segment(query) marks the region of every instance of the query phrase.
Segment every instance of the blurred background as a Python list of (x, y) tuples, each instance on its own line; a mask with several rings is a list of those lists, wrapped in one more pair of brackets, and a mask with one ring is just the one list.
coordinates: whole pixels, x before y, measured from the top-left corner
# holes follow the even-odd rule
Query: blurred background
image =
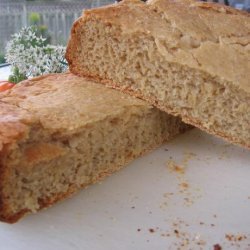
[(4, 59), (6, 43), (11, 39), (11, 35), (19, 31), (23, 27), (34, 25), (38, 26), (39, 33), (43, 36), (49, 39), (49, 43), (54, 44), (66, 45), (72, 24), (82, 13), (82, 10), (88, 8), (92, 8), (107, 4), (114, 3), (114, 0), (80, 0), (76, 1), (68, 0), (38, 0), (0, 0), (0, 63), (4, 63)]
[[(6, 43), (11, 39), (11, 35), (19, 31), (23, 27), (33, 25), (37, 26), (40, 34), (47, 38), (50, 43), (55, 44), (66, 45), (72, 24), (81, 14), (83, 9), (96, 7), (113, 3), (116, 1), (112, 0), (41, 0), (15, 0), (0, 0), (0, 64), (5, 62), (4, 58)], [(217, 0), (217, 2), (228, 4), (239, 9), (250, 10), (250, 0)]]

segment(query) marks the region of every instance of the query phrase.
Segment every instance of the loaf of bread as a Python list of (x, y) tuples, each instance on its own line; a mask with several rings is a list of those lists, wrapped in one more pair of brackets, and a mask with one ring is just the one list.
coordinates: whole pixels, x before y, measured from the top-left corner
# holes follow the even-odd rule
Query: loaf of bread
[(66, 56), (69, 63), (71, 72), (81, 75), (85, 75), (99, 80), (108, 85), (142, 98), (162, 110), (174, 115), (178, 115), (186, 122), (194, 125), (210, 133), (224, 138), (231, 142), (250, 148), (250, 14), (217, 4), (201, 2), (190, 0), (153, 0), (146, 3), (138, 0), (125, 0), (120, 3), (101, 8), (84, 11), (82, 17), (77, 20), (73, 26)]
[(90, 184), (97, 182), (122, 167), (133, 159), (150, 150), (160, 145), (164, 142), (187, 129), (187, 125), (183, 124), (180, 119), (169, 115), (154, 108), (145, 102), (101, 85), (89, 80), (75, 76), (69, 73), (63, 74), (53, 74), (25, 81), (12, 89), (0, 95), (0, 220), (11, 223), (15, 222), (25, 214), (39, 210), (67, 197), (78, 190)]

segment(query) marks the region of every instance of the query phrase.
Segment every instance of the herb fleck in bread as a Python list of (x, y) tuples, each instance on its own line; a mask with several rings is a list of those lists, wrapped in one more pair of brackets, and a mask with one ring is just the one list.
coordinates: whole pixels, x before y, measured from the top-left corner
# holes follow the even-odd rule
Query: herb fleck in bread
[(142, 98), (161, 109), (171, 114), (181, 116), (184, 121), (211, 133), (243, 146), (250, 148), (250, 15), (232, 8), (212, 3), (197, 2), (192, 0), (151, 0), (146, 4), (138, 0), (126, 0), (120, 3), (97, 9), (87, 10), (74, 24), (67, 50), (67, 57), (71, 72), (80, 75), (86, 75), (100, 80), (108, 85)]
[(0, 220), (11, 223), (15, 222), (28, 212), (34, 212), (50, 205), (69, 196), (81, 188), (100, 180), (122, 167), (133, 159), (150, 150), (160, 145), (165, 141), (171, 138), (188, 128), (180, 120), (156, 109), (143, 101), (118, 92), (89, 80), (68, 73), (64, 74), (53, 74), (25, 81), (5, 93), (0, 94)]

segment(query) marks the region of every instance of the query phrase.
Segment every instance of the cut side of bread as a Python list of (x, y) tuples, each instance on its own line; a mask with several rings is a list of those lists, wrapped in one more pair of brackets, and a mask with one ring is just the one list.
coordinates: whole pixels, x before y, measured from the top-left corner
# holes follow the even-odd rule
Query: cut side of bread
[(10, 90), (0, 94), (0, 220), (11, 223), (15, 222), (27, 213), (35, 212), (69, 196), (89, 184), (96, 183), (146, 152), (153, 149), (178, 134), (185, 131), (189, 126), (182, 123), (180, 119), (160, 111), (143, 101), (83, 78), (75, 76), (69, 73), (63, 74), (53, 74), (22, 82)]
[(70, 71), (81, 76), (88, 76), (98, 80), (105, 84), (146, 100), (160, 109), (174, 115), (180, 116), (186, 122), (196, 126), (210, 133), (224, 138), (231, 142), (250, 148), (250, 14), (217, 4), (201, 2), (190, 0), (154, 0), (147, 3), (138, 0), (126, 0), (120, 3), (97, 9), (88, 10), (74, 23), (66, 55), (70, 67)]

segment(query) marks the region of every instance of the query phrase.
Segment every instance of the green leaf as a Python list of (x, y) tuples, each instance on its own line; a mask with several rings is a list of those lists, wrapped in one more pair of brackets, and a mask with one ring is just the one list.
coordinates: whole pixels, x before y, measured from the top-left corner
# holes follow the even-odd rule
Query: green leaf
[(13, 67), (12, 70), (12, 75), (9, 76), (8, 81), (16, 84), (28, 78), (24, 75), (25, 74), (20, 73), (18, 67)]

